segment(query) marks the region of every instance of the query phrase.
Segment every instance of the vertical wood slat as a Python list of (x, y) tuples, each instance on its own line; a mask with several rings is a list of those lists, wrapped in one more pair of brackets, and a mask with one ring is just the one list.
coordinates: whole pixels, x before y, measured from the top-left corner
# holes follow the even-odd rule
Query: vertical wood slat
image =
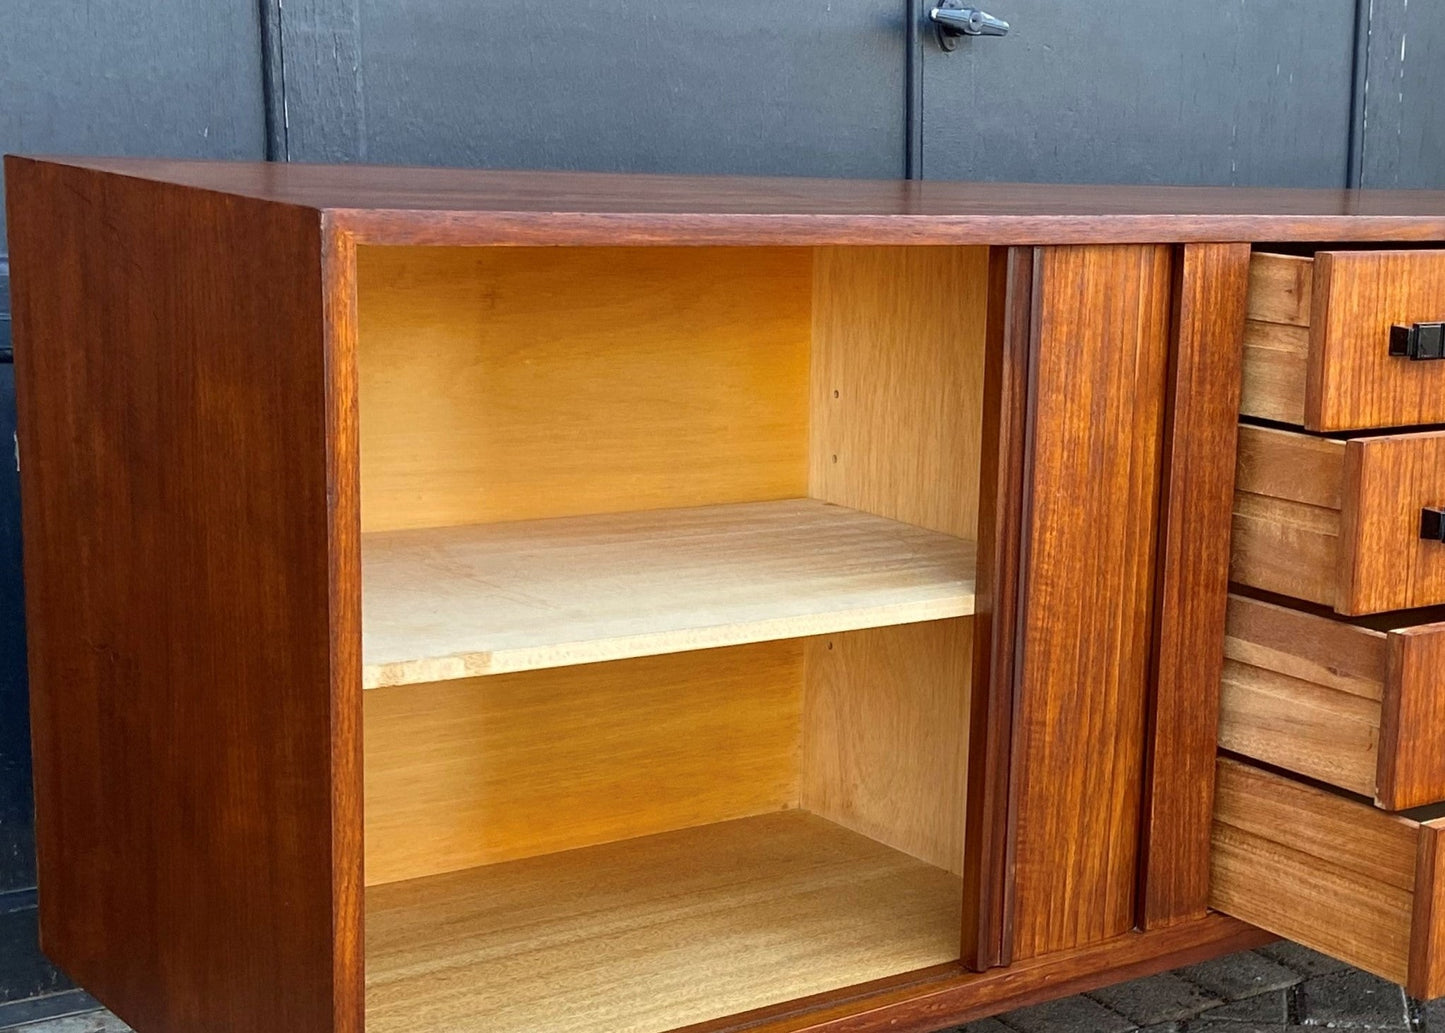
[(1141, 867), (1140, 924), (1146, 929), (1204, 917), (1208, 906), (1213, 789), (1228, 583), (1243, 339), (1251, 252), (1248, 244), (1201, 244), (1182, 247), (1176, 263), (1174, 329), (1165, 435), (1156, 631), (1155, 689), (1150, 709)]
[(1044, 248), (1037, 253), (1034, 277), (1031, 445), (1025, 484), (1030, 510), (1025, 526), (1017, 685), (1010, 784), (1013, 958), (1018, 960), (1099, 941), (1127, 932), (1135, 923), (1146, 699), (1150, 675), (1160, 481), (1170, 328), (1172, 248), (1128, 245)]
[(1008, 773), (1018, 612), (1019, 544), (1023, 516), (1034, 248), (998, 248), (990, 256), (982, 453), (980, 473), (979, 557), (974, 624), (974, 648), (965, 829), (963, 963), (976, 971), (1009, 961), (1006, 859), (1008, 836)]
[(306, 1033), (361, 1033), (360, 677), (354, 446), (346, 356), (329, 353), (342, 334), (323, 298), (336, 276), (324, 270), (322, 218), (303, 208), (13, 158), (6, 163), (16, 275), (17, 370), (29, 624), (42, 943), (49, 956), (132, 1026), (174, 1033), (246, 1033), (264, 1027)]

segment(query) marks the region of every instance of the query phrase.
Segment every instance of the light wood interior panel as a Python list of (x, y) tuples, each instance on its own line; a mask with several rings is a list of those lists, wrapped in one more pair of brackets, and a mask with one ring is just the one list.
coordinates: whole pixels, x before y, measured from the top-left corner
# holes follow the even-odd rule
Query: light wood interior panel
[(797, 804), (803, 642), (786, 641), (527, 673), (373, 690), (364, 696), (366, 877), (369, 885), (390, 882), (772, 811)]
[(1296, 425), (1306, 423), (1306, 393), (1311, 355), (1310, 331), (1314, 262), (1310, 257), (1257, 253), (1251, 257), (1241, 411), (1245, 414)]
[(1244, 347), (1244, 372), (1241, 397), (1241, 413), (1287, 424), (1302, 425), (1305, 421), (1306, 390), (1310, 360), (1310, 335), (1309, 328), (1251, 320), (1246, 323)]
[(381, 530), (784, 498), (807, 495), (808, 379), (812, 258), (805, 248), (363, 248), (357, 249), (363, 530)]
[(809, 639), (806, 654), (807, 685), (803, 722), (802, 807), (956, 874), (962, 872), (972, 620), (954, 619)]
[(1312, 313), (1314, 261), (1312, 257), (1261, 252), (1251, 256), (1247, 318), (1277, 324), (1304, 327), (1310, 326)]
[(953, 617), (973, 613), (974, 545), (951, 536), (811, 499), (801, 499), (484, 525), (372, 533), (363, 537), (364, 681), (366, 688), (549, 667)]
[(1387, 645), (1385, 633), (1238, 596), (1231, 596), (1225, 650), (1226, 660), (1222, 682), (1219, 744), (1225, 748), (1372, 797), (1376, 794)]
[(907, 247), (819, 248), (814, 262), (810, 492), (815, 497), (964, 538), (976, 539), (984, 347), (988, 301), (988, 248)]
[(795, 810), (370, 889), (367, 894), (367, 1033), (655, 1033), (958, 959), (961, 881), (950, 874), (811, 815)]
[[(988, 307), (989, 253), (987, 248), (838, 247), (817, 249), (814, 259), (811, 384), (810, 493), (817, 498), (970, 540), (977, 537), (985, 339)], [(893, 629), (816, 638), (809, 643), (804, 725), (803, 805), (839, 823), (958, 873), (962, 866), (972, 621), (953, 620)]]
[(1239, 428), (1237, 483), (1233, 522), (1231, 576), (1236, 581), (1265, 590), (1326, 605), (1334, 605), (1337, 598), (1346, 444), (1339, 440), (1312, 437), (1278, 429), (1244, 425)]

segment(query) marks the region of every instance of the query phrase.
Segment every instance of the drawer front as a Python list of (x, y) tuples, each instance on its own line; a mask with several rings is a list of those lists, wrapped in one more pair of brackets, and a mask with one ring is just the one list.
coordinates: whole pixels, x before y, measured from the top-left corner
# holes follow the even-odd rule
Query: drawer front
[(1334, 608), (1339, 613), (1354, 616), (1445, 604), (1445, 542), (1430, 536), (1431, 514), (1445, 508), (1445, 433), (1436, 432), (1344, 439), (1317, 438), (1276, 428), (1240, 427), (1231, 577), (1241, 584)]
[(1400, 427), (1445, 422), (1445, 360), (1414, 360), (1390, 355), (1391, 327), (1445, 321), (1445, 251), (1322, 251), (1311, 257), (1259, 254), (1252, 259), (1242, 409), (1245, 414), (1328, 432)]
[(1402, 810), (1445, 800), (1445, 693), (1439, 692), (1445, 666), (1445, 623), (1350, 622), (1236, 595), (1230, 598), (1221, 694), (1219, 741), (1221, 748), (1372, 798), (1385, 809)]
[(1441, 857), (1439, 824), (1388, 814), (1365, 804), (1223, 757), (1218, 763), (1211, 861), (1211, 904), (1214, 908), (1405, 986), (1415, 996), (1428, 999), (1445, 993), (1441, 943), (1445, 936), (1445, 858)]

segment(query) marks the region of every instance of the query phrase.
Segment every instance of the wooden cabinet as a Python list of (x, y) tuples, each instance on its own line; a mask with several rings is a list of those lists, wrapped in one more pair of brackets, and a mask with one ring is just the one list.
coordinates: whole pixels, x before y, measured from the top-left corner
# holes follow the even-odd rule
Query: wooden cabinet
[[(61, 966), (142, 1033), (523, 1031), (926, 1031), (1264, 941), (1289, 900), (1221, 890), (1215, 753), (1261, 739), (1268, 702), (1239, 703), (1241, 648), (1268, 679), (1318, 674), (1325, 706), (1375, 693), (1346, 733), (1324, 723), (1304, 736), (1356, 738), (1335, 781), (1392, 806), (1433, 794), (1433, 641), (1426, 631), (1331, 622), (1298, 656), (1236, 618), (1225, 649), (1237, 456), (1252, 454), (1245, 330), (1261, 277), (1247, 241), (1445, 241), (1445, 198), (761, 181), (148, 162), (8, 160), (44, 944)], [(1361, 499), (1428, 505), (1431, 437), (1325, 439), (1300, 432), (1288, 475), (1365, 479)], [(1435, 590), (1424, 551), (1403, 574), (1394, 510), (1371, 532), (1338, 490), (1335, 537), (1358, 524), (1362, 596), (1330, 595), (1341, 610), (1419, 604)], [(1393, 817), (1342, 798), (1338, 826)], [(1337, 671), (1336, 648), (1359, 662), (1352, 681)], [(1397, 960), (1375, 969), (1423, 987)], [(1426, 843), (1427, 818), (1395, 833)]]

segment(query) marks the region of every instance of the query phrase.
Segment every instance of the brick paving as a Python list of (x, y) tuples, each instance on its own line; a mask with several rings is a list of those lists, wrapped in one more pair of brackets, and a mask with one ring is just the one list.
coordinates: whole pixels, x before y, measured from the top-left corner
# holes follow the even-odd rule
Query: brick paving
[[(953, 1033), (1277, 1033), (1293, 1028), (1445, 1032), (1445, 1000), (1426, 1005), (1407, 998), (1399, 988), (1291, 943), (1280, 943), (1251, 952), (1244, 952), (1186, 968), (1015, 1011), (964, 1026)], [(23, 1033), (131, 1033), (123, 1023), (102, 1011), (4, 1028)]]

